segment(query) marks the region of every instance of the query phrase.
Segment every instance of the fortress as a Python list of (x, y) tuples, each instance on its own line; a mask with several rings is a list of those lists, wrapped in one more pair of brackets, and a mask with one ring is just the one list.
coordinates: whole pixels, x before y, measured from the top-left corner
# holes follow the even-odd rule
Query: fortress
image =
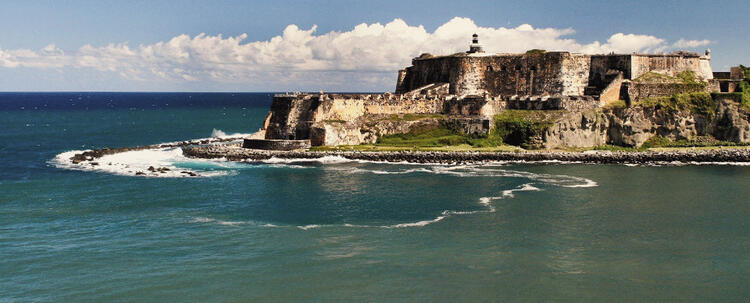
[[(375, 94), (290, 94), (276, 95), (263, 127), (266, 140), (245, 140), (245, 148), (287, 149), (311, 146), (355, 145), (376, 142), (379, 136), (403, 133), (427, 125), (446, 124), (467, 134), (488, 135), (496, 125), (493, 118), (507, 110), (540, 110), (564, 114), (564, 118), (551, 121), (553, 125), (536, 139), (536, 147), (553, 148), (559, 146), (594, 146), (603, 144), (638, 145), (658, 130), (631, 140), (624, 140), (622, 135), (610, 130), (617, 115), (601, 120), (597, 115), (610, 104), (624, 101), (627, 107), (649, 98), (689, 93), (734, 93), (745, 76), (738, 67), (727, 73), (714, 73), (710, 67), (711, 54), (709, 49), (703, 55), (682, 51), (665, 54), (617, 54), (595, 55), (534, 50), (521, 54), (486, 54), (479, 43), (478, 37), (475, 33), (468, 52), (439, 56), (423, 54), (412, 60), (412, 65), (398, 72), (395, 93)], [(676, 138), (684, 137), (676, 125), (668, 134)], [(694, 129), (695, 135), (701, 135), (711, 129)], [(588, 125), (587, 119), (596, 121), (597, 125)]]

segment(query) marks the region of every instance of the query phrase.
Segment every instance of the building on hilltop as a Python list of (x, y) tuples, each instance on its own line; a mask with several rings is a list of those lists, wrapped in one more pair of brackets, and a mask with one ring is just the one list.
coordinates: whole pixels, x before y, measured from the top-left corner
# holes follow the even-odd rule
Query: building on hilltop
[[(411, 66), (399, 71), (395, 93), (371, 94), (300, 93), (276, 95), (264, 124), (265, 140), (246, 141), (244, 147), (253, 148), (273, 146), (299, 147), (297, 140), (308, 140), (311, 146), (355, 145), (375, 142), (382, 136), (439, 126), (448, 123), (451, 129), (478, 136), (487, 136), (495, 126), (495, 118), (508, 110), (556, 110), (552, 112), (534, 112), (539, 115), (567, 115), (545, 135), (536, 136), (532, 145), (557, 146), (593, 146), (612, 143), (637, 146), (652, 135), (655, 128), (648, 125), (642, 127), (652, 132), (646, 135), (631, 136), (626, 143), (622, 136), (609, 138), (607, 133), (597, 133), (596, 129), (603, 130), (595, 109), (623, 99), (628, 107), (646, 98), (698, 92), (733, 92), (741, 89), (745, 77), (744, 68), (734, 68), (729, 72), (713, 73), (710, 64), (711, 54), (709, 49), (703, 55), (682, 51), (665, 54), (614, 54), (592, 55), (567, 52), (536, 50), (515, 54), (486, 54), (480, 45), (478, 35), (474, 34), (468, 51), (449, 55), (435, 56), (425, 53), (413, 59)], [(613, 134), (617, 134), (629, 127), (617, 126)], [(750, 135), (750, 123), (745, 133)], [(692, 125), (704, 125), (693, 121)], [(730, 138), (720, 134), (718, 138)]]
[(704, 55), (683, 51), (666, 54), (621, 54), (593, 55), (564, 52), (548, 52), (541, 50), (533, 50), (523, 54), (489, 54), (484, 52), (478, 42), (478, 36), (474, 34), (469, 51), (452, 55), (436, 56), (429, 54), (423, 54), (412, 60), (412, 66), (400, 70), (395, 93), (405, 93), (431, 85), (447, 84), (449, 93), (458, 96), (479, 96), (500, 97), (505, 99), (526, 100), (554, 97), (575, 97), (592, 99), (603, 104), (629, 96), (621, 91), (623, 84), (634, 80), (647, 73), (657, 73), (674, 78), (684, 72), (693, 72), (697, 81), (708, 82), (713, 79), (710, 50)]

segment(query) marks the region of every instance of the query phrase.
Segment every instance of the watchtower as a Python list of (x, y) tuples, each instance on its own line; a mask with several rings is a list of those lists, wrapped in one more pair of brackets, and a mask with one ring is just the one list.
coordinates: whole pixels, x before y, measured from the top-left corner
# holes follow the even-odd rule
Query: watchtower
[(478, 36), (475, 32), (472, 36), (472, 42), (470, 46), (470, 50), (466, 53), (484, 53), (484, 52), (478, 40)]

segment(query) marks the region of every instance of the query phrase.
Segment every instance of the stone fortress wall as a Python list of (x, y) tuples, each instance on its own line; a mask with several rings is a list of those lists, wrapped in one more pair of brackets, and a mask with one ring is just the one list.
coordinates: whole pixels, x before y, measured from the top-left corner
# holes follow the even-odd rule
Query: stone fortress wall
[[(507, 109), (548, 110), (564, 110), (574, 113), (595, 109), (614, 101), (646, 98), (684, 92), (723, 90), (719, 82), (728, 80), (714, 80), (710, 64), (710, 50), (704, 55), (686, 52), (678, 52), (667, 54), (624, 54), (590, 55), (561, 52), (534, 51), (523, 54), (484, 54), (475, 36), (469, 52), (443, 56), (424, 54), (412, 60), (412, 66), (399, 71), (395, 93), (375, 94), (298, 94), (276, 96), (265, 124), (266, 139), (310, 140), (313, 146), (372, 143), (381, 135), (408, 132), (411, 127), (448, 120), (470, 133), (487, 133), (494, 125), (491, 117)], [(632, 81), (650, 71), (674, 77), (684, 71), (693, 71), (699, 80), (711, 85), (644, 83)], [(388, 116), (423, 115), (418, 119), (388, 118)], [(440, 118), (430, 118), (431, 114)]]
[(449, 93), (460, 96), (473, 95), (484, 95), (508, 97), (517, 96), (552, 96), (556, 95), (569, 96), (595, 95), (606, 87), (617, 73), (622, 73), (623, 80), (633, 80), (648, 72), (654, 72), (671, 76), (675, 76), (685, 71), (693, 71), (700, 80), (713, 80), (713, 73), (710, 66), (710, 53), (703, 56), (694, 53), (682, 52), (667, 54), (629, 54), (589, 55), (564, 52), (545, 52), (543, 53), (511, 54), (470, 54), (462, 53), (446, 56), (433, 56), (426, 53), (412, 60), (413, 66), (400, 70), (395, 93), (405, 93), (433, 83), (449, 83)]

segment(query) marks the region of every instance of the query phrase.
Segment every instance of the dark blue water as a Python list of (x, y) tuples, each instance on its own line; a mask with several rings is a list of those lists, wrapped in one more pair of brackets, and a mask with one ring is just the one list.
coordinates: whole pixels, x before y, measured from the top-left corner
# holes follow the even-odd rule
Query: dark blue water
[[(1, 93), (0, 98), (0, 151), (4, 156), (0, 170), (0, 302), (59, 301), (85, 302), (252, 301), (742, 301), (750, 295), (747, 276), (750, 271), (750, 168), (742, 166), (686, 166), (640, 167), (569, 164), (498, 164), (479, 166), (444, 166), (364, 163), (330, 159), (315, 162), (281, 161), (251, 163), (193, 160), (182, 157), (177, 149), (115, 155), (101, 161), (103, 167), (70, 167), (59, 154), (74, 150), (140, 145), (207, 137), (219, 133), (251, 133), (259, 128), (270, 104), (270, 94)], [(125, 171), (149, 164), (199, 171), (203, 177), (135, 177)]]

